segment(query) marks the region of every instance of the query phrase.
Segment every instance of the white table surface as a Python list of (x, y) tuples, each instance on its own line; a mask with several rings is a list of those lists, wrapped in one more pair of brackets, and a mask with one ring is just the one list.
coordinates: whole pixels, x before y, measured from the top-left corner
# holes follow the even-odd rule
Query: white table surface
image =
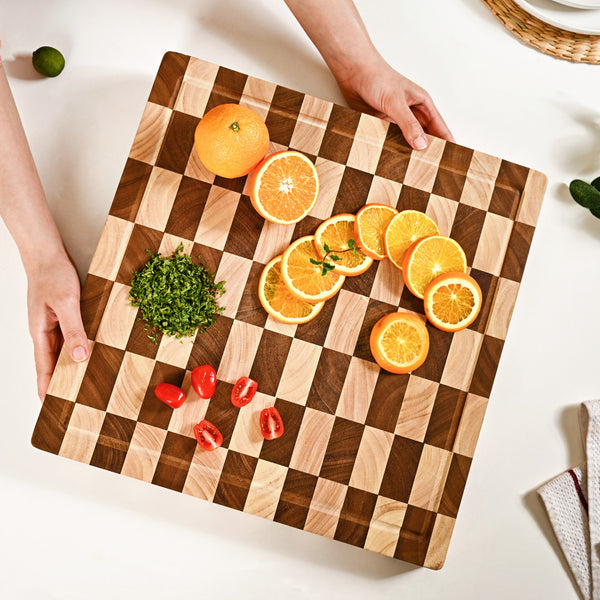
[[(565, 183), (576, 177), (590, 180), (600, 173), (600, 66), (580, 65), (554, 59), (524, 45), (507, 32), (480, 0), (358, 1), (357, 5), (377, 46), (393, 66), (429, 90), (460, 143), (543, 171), (549, 175), (549, 185), (446, 562), (441, 572), (427, 570), (36, 450), (29, 443), (39, 410), (26, 311), (26, 281), (15, 245), (1, 223), (0, 361), (2, 372), (0, 403), (0, 598), (15, 599), (162, 599), (166, 597), (261, 598), (281, 592), (285, 598), (535, 599), (562, 600), (577, 597), (534, 489), (583, 459), (577, 419), (578, 403), (598, 396), (600, 222), (570, 199)], [(343, 104), (343, 99), (323, 61), (281, 0), (108, 0), (93, 3), (79, 0), (3, 0), (0, 4), (0, 39), (10, 81), (52, 210), (82, 277), (88, 268), (163, 52), (171, 49), (207, 60)], [(58, 79), (35, 79), (25, 56), (43, 44), (62, 49), (68, 65)]]

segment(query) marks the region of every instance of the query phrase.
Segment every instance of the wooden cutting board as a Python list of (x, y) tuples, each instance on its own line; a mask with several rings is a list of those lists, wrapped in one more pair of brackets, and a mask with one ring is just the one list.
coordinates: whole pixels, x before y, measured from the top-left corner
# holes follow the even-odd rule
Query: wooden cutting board
[[(62, 351), (31, 442), (40, 449), (406, 561), (436, 569), (443, 565), (541, 206), (547, 178), (538, 172), (434, 137), (425, 151), (412, 152), (397, 126), (317, 98), (178, 53), (166, 53), (160, 66), (83, 288), (82, 311), (92, 350), (89, 362), (77, 365)], [(422, 303), (404, 288), (400, 271), (384, 260), (359, 277), (350, 278), (312, 323), (284, 326), (266, 315), (257, 298), (258, 279), (265, 264), (299, 236), (312, 234), (322, 220), (336, 213), (355, 212), (368, 201), (424, 211), (464, 247), (471, 273), (484, 291), (481, 315), (469, 328), (453, 335), (430, 327), (431, 349), (426, 363), (410, 375), (394, 375), (381, 371), (370, 356), (369, 330), (380, 317), (399, 308), (423, 313)], [(225, 102), (238, 102), (256, 110), (266, 120), (274, 151), (290, 147), (306, 153), (315, 162), (321, 181), (320, 198), (309, 216), (293, 227), (265, 223), (252, 208), (246, 193), (246, 178), (228, 180), (211, 175), (200, 164), (193, 149), (194, 129), (206, 110)], [(200, 255), (219, 280), (226, 280), (225, 312), (208, 331), (184, 342), (163, 336), (158, 346), (149, 340), (137, 312), (127, 301), (133, 272), (143, 266), (150, 252), (170, 253), (181, 243), (193, 256)], [(217, 392), (210, 401), (199, 399), (190, 389), (190, 370), (208, 362), (218, 370)], [(224, 445), (212, 453), (201, 450), (193, 437), (192, 426), (205, 417), (224, 433)], [(257, 426), (261, 408), (276, 405), (286, 425), (281, 439), (264, 442)], [(242, 410), (233, 407), (229, 398), (234, 381), (246, 374), (260, 382), (256, 399)], [(185, 405), (174, 411), (154, 398), (153, 387), (166, 380), (190, 391)]]

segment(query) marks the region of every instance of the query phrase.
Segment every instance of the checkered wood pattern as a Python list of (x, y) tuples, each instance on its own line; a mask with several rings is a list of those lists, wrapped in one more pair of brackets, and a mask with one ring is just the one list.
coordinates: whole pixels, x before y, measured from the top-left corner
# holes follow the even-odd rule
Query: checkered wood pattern
[[(82, 292), (82, 312), (92, 348), (90, 362), (76, 365), (62, 352), (31, 441), (37, 448), (435, 570), (443, 565), (541, 206), (547, 179), (536, 171), (432, 137), (427, 150), (413, 153), (394, 124), (182, 54), (167, 53), (161, 63)], [(422, 303), (405, 290), (400, 272), (384, 260), (361, 276), (347, 279), (341, 292), (308, 325), (283, 325), (269, 318), (258, 302), (257, 283), (263, 266), (297, 237), (312, 233), (323, 219), (340, 212), (354, 213), (368, 201), (424, 211), (464, 247), (471, 273), (483, 289), (484, 305), (479, 317), (469, 328), (451, 335), (430, 327), (431, 349), (427, 362), (410, 375), (393, 375), (380, 370), (371, 357), (368, 340), (371, 327), (383, 315), (401, 308), (422, 313)], [(293, 227), (266, 223), (252, 208), (246, 193), (246, 178), (227, 180), (207, 173), (193, 151), (194, 128), (206, 110), (225, 102), (238, 102), (256, 110), (267, 122), (273, 151), (292, 147), (312, 157), (320, 174), (321, 194), (311, 214)], [(210, 330), (182, 342), (163, 336), (158, 345), (149, 340), (136, 310), (127, 303), (132, 274), (147, 261), (147, 250), (170, 254), (180, 242), (226, 282), (225, 311)], [(212, 400), (200, 400), (190, 389), (190, 370), (206, 362), (217, 368), (218, 387)], [(191, 429), (203, 417), (219, 426), (225, 443), (213, 453), (199, 449)], [(264, 442), (257, 426), (261, 408), (276, 405), (286, 425), (281, 439)], [(229, 400), (234, 381), (245, 374), (259, 381), (259, 394), (249, 406), (237, 410)], [(187, 402), (175, 412), (154, 398), (153, 389), (159, 382), (172, 382), (189, 391)]]

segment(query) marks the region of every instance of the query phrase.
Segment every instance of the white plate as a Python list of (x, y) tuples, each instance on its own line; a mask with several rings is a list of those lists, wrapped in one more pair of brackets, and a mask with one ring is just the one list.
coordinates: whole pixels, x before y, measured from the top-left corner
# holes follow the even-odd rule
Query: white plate
[(559, 3), (565, 5), (582, 9), (593, 9), (600, 8), (600, 1), (596, 0), (553, 0)]
[[(596, 35), (600, 35), (600, 9), (581, 10), (580, 8), (568, 7), (551, 0), (515, 0), (515, 2), (530, 14), (547, 23), (566, 30), (578, 33)], [(577, 0), (578, 2), (582, 3), (586, 0)]]

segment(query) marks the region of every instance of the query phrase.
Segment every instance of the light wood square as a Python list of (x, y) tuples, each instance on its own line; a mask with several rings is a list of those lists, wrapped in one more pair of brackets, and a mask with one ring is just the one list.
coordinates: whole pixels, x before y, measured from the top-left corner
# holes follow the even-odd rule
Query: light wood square
[(182, 406), (173, 411), (168, 427), (169, 431), (172, 431), (188, 437), (194, 437), (193, 426), (203, 420), (209, 405), (211, 399), (204, 399), (199, 397), (193, 389), (191, 385), (191, 371), (186, 371), (181, 387), (186, 392), (186, 398)]
[(318, 363), (322, 350), (320, 346), (295, 338), (292, 341), (286, 362), (284, 366), (277, 392), (277, 397), (297, 404), (304, 405), (306, 404)]
[(135, 222), (142, 225), (161, 231), (165, 230), (174, 202), (182, 177), (182, 175), (174, 172), (157, 167), (153, 167), (150, 177), (142, 198)]
[(180, 237), (165, 233), (162, 238), (158, 252), (163, 256), (171, 256), (177, 251), (180, 245), (182, 246), (182, 252), (185, 254), (191, 254), (193, 250), (193, 242), (189, 240), (185, 240)]
[(441, 383), (450, 387), (465, 391), (469, 389), (473, 374), (473, 370), (483, 341), (483, 335), (470, 329), (464, 329), (454, 333), (441, 379)]
[(277, 320), (270, 315), (269, 315), (265, 324), (265, 329), (273, 332), (280, 333), (289, 337), (294, 337), (296, 333), (298, 325), (285, 323)]
[(435, 402), (439, 384), (411, 374), (402, 403), (395, 430), (395, 434), (421, 442), (424, 440), (432, 410)]
[(73, 408), (72, 414), (60, 448), (59, 455), (74, 460), (88, 464), (91, 460), (105, 416), (103, 411), (80, 404), (75, 404)]
[(265, 221), (253, 256), (254, 260), (262, 264), (266, 264), (275, 257), (281, 255), (291, 242), (295, 227), (295, 225), (281, 225), (269, 221)]
[(502, 160), (478, 151), (474, 151), (461, 196), (460, 202), (486, 211), (489, 207), (493, 193), (496, 178), (499, 172)]
[(389, 122), (383, 120), (368, 114), (362, 113), (359, 122), (356, 132), (354, 136), (350, 153), (346, 164), (350, 167), (362, 170), (374, 174), (378, 164), (389, 126)]
[(134, 225), (130, 222), (120, 218), (109, 215), (102, 230), (98, 244), (90, 265), (89, 273), (108, 280), (114, 281), (116, 277), (128, 244)]
[(182, 492), (205, 500), (212, 501), (220, 478), (227, 454), (227, 449), (220, 447), (212, 451), (207, 451), (203, 449), (198, 445), (196, 449), (189, 469), (184, 487)]
[(377, 381), (380, 370), (377, 364), (352, 356), (336, 410), (336, 416), (351, 420), (360, 423), (365, 423), (371, 400)]
[(328, 120), (333, 107), (332, 103), (306, 94), (302, 104), (290, 143), (290, 147), (298, 149), (308, 154), (317, 155), (319, 151), (326, 129)]
[(215, 276), (215, 282), (225, 281), (225, 285), (226, 293), (220, 298), (219, 303), (224, 309), (223, 316), (234, 318), (237, 312), (244, 290), (246, 282), (252, 266), (252, 261), (248, 259), (226, 252), (224, 252)]
[(241, 98), (239, 103), (253, 110), (264, 120), (266, 120), (276, 88), (276, 84), (248, 75)]
[(367, 199), (366, 204), (382, 204), (391, 206), (395, 208), (397, 207), (398, 202), (402, 186), (402, 184), (379, 176), (375, 175), (372, 180)]
[(443, 492), (452, 457), (452, 452), (426, 444), (423, 448), (408, 503), (430, 511), (437, 511)]
[[(60, 351), (55, 368), (46, 394), (74, 402), (76, 399), (89, 363), (87, 361), (81, 362), (77, 362), (73, 361), (66, 346), (64, 344)], [(94, 342), (88, 339), (90, 354), (93, 349)]]
[(432, 194), (429, 199), (426, 211), (426, 213), (438, 226), (441, 235), (450, 236), (455, 216), (457, 211), (458, 205), (456, 201)]
[(214, 173), (210, 172), (203, 164), (194, 148), (192, 148), (186, 167), (184, 174), (188, 177), (192, 178), (211, 184), (214, 182), (215, 177)]
[(125, 353), (106, 411), (133, 420), (137, 420), (154, 367), (155, 361), (149, 358), (128, 352)]
[(504, 340), (508, 333), (508, 329), (520, 286), (518, 282), (503, 278), (498, 279), (498, 285), (494, 302), (488, 324), (486, 333), (496, 338)]
[(136, 425), (122, 469), (121, 474), (138, 479), (142, 481), (151, 482), (160, 458), (162, 448), (167, 434), (166, 430), (139, 422)]
[(236, 382), (240, 373), (250, 373), (262, 334), (262, 328), (240, 321), (234, 320), (232, 326), (217, 373), (217, 378), (232, 384)]
[(203, 117), (207, 104), (218, 70), (218, 65), (192, 58), (191, 57), (175, 103), (175, 109), (197, 117)]
[(290, 463), (290, 467), (297, 470), (315, 475), (319, 474), (335, 419), (334, 415), (329, 414), (309, 408), (307, 408), (304, 413), (303, 418), (296, 441)]
[(424, 566), (428, 568), (437, 570), (443, 567), (446, 558), (451, 538), (456, 520), (454, 518), (438, 513), (435, 521), (431, 538), (425, 559)]
[(244, 512), (258, 516), (266, 519), (273, 520), (285, 481), (287, 473), (287, 467), (259, 459), (256, 466), (251, 484), (249, 489), (244, 508)]
[(181, 368), (185, 368), (188, 362), (196, 336), (196, 332), (193, 335), (180, 338), (173, 336), (163, 335), (160, 342), (159, 348), (157, 353), (156, 360)]
[(479, 270), (498, 276), (500, 275), (513, 226), (513, 221), (509, 219), (493, 213), (488, 212), (486, 214), (479, 244), (474, 257), (472, 267)]
[(319, 193), (318, 198), (313, 208), (310, 212), (310, 216), (324, 220), (330, 217), (332, 213), (344, 172), (345, 167), (341, 164), (318, 157), (315, 164), (319, 178)]
[(548, 180), (547, 176), (537, 171), (532, 171), (529, 172), (516, 218), (517, 221), (524, 223), (533, 227), (537, 224), (538, 218), (540, 213), (545, 192), (548, 184)]
[(365, 543), (364, 548), (384, 555), (390, 557), (394, 556), (400, 532), (407, 508), (405, 503), (381, 496), (378, 496), (376, 504)]
[(454, 443), (453, 452), (469, 457), (473, 456), (481, 428), (488, 403), (488, 399), (472, 394), (468, 394), (466, 398)]
[(330, 538), (334, 537), (338, 522), (340, 513), (346, 494), (347, 486), (327, 479), (319, 478), (316, 485), (304, 527), (304, 530), (310, 532)]
[(241, 410), (239, 412), (229, 446), (230, 449), (250, 456), (258, 457), (260, 453), (264, 440), (259, 425), (261, 411), (265, 408), (275, 405), (275, 398), (269, 395), (259, 392), (257, 392), (252, 402)]
[(125, 349), (136, 318), (138, 309), (132, 306), (129, 298), (129, 294), (131, 287), (115, 282), (113, 286), (102, 317), (97, 333), (96, 340), (101, 343), (121, 349)]
[(358, 488), (376, 494), (378, 494), (384, 474), (394, 438), (394, 434), (371, 427), (367, 426), (364, 431), (358, 451), (349, 484), (352, 487)]
[(134, 159), (150, 164), (155, 164), (157, 158), (163, 142), (164, 136), (169, 124), (172, 112), (170, 109), (160, 105), (148, 102), (144, 110), (129, 156)]
[(371, 298), (396, 306), (400, 305), (402, 293), (404, 289), (404, 282), (401, 269), (397, 267), (388, 259), (384, 259), (377, 264), (377, 270), (371, 290)]
[(194, 239), (195, 242), (221, 250), (224, 249), (241, 196), (239, 193), (224, 189), (214, 185), (210, 190)]
[(331, 349), (347, 354), (352, 354), (356, 345), (362, 324), (367, 308), (369, 299), (365, 296), (342, 289), (338, 294), (338, 298), (324, 344), (325, 347)]
[(434, 137), (428, 136), (429, 143), (426, 149), (412, 152), (404, 179), (404, 184), (424, 191), (431, 192), (433, 188), (439, 167), (439, 165), (445, 145), (445, 141)]

